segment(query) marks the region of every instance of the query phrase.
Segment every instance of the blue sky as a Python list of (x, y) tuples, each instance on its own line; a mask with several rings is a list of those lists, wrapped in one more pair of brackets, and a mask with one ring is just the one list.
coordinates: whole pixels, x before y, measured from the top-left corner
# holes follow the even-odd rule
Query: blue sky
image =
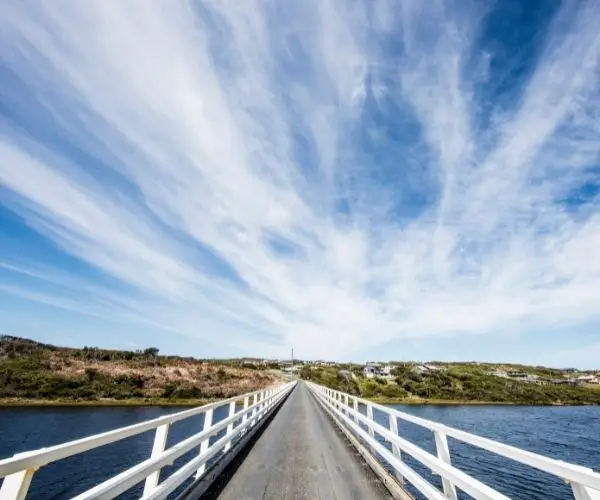
[(515, 361), (563, 366), (600, 367), (600, 3), (593, 1), (384, 1), (220, 2), (152, 2), (107, 0), (102, 2), (43, 3), (5, 2), (0, 11), (0, 331), (66, 345), (93, 345), (130, 349), (156, 345), (164, 352), (201, 356), (286, 356), (292, 345), (299, 357), (363, 361), (369, 358)]

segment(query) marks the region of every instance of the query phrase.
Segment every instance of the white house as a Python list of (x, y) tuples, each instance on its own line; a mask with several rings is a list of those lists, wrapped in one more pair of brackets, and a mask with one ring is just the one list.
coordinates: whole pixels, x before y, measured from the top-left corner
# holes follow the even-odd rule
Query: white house
[(444, 366), (428, 364), (425, 364), (424, 366), (427, 370), (436, 372), (439, 371), (445, 371), (446, 369), (446, 367)]
[(393, 378), (392, 371), (395, 367), (394, 365), (387, 364), (382, 367), (380, 371), (381, 371), (381, 375), (386, 378)]
[(576, 378), (577, 382), (581, 383), (590, 384), (600, 384), (600, 379), (593, 375), (584, 375)]
[(420, 375), (429, 371), (429, 369), (424, 365), (417, 365), (413, 367), (412, 367), (411, 371)]

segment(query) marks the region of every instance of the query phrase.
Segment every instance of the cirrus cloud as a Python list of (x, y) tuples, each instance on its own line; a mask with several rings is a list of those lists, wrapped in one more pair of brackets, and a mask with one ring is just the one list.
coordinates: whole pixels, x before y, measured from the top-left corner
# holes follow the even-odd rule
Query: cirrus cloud
[(3, 291), (32, 300), (86, 313), (146, 324), (195, 338), (215, 338), (255, 353), (283, 354), (291, 344), (304, 356), (341, 358), (390, 340), (472, 334), (576, 324), (598, 317), (600, 306), (600, 212), (598, 203), (600, 135), (600, 6), (595, 2), (566, 3), (522, 31), (529, 34), (527, 45), (516, 47), (505, 34), (493, 31), (500, 8), (475, 2), (390, 2), (311, 1), (285, 5), (267, 2), (114, 2), (6, 3), (2, 6), (2, 106), (0, 158), (3, 206), (65, 253), (103, 273), (75, 272), (47, 258), (42, 279), (57, 286), (44, 292), (17, 277), (39, 273), (39, 257), (3, 252), (3, 259), (16, 280)]

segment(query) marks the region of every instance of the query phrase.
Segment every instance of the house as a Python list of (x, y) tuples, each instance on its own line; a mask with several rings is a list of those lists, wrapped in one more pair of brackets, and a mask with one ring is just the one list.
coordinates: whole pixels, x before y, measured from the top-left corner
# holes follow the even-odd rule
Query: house
[(364, 376), (367, 378), (374, 378), (378, 376), (381, 376), (381, 371), (379, 367), (373, 364), (367, 364), (363, 369)]
[(557, 379), (553, 380), (552, 383), (558, 385), (566, 384), (571, 385), (578, 385), (582, 382), (579, 382), (576, 378), (572, 377), (573, 378), (569, 378)]
[(590, 384), (600, 384), (600, 379), (593, 375), (584, 375), (576, 378), (577, 383)]
[(432, 372), (436, 372), (445, 371), (447, 367), (443, 366), (430, 364), (424, 364), (426, 365), (422, 365), (429, 371)]
[(519, 380), (523, 382), (535, 384), (539, 385), (543, 385), (547, 383), (547, 380), (539, 377), (538, 375), (532, 374), (525, 372), (518, 372), (514, 371), (512, 372), (508, 372), (507, 375), (508, 378)]
[(424, 365), (417, 365), (413, 367), (412, 367), (411, 371), (414, 373), (421, 375), (428, 372), (430, 370)]

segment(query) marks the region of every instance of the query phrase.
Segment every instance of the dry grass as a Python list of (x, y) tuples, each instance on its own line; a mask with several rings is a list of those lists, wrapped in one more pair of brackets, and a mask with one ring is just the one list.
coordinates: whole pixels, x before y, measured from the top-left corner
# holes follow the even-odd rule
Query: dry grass
[(141, 377), (144, 381), (143, 395), (150, 397), (159, 397), (163, 392), (165, 386), (170, 383), (183, 384), (197, 387), (207, 397), (227, 397), (267, 387), (274, 384), (280, 380), (279, 376), (273, 372), (256, 370), (207, 362), (191, 362), (183, 360), (172, 360), (112, 361), (89, 361), (77, 359), (65, 359), (60, 353), (51, 357), (51, 365), (53, 370), (65, 377), (77, 379), (85, 376), (86, 371), (92, 369), (110, 378), (135, 375)]
[(93, 348), (75, 349), (50, 346), (26, 339), (0, 336), (0, 400), (12, 403), (19, 400), (38, 401), (61, 401), (102, 402), (106, 400), (167, 401), (181, 403), (193, 401), (225, 398), (271, 386), (281, 381), (281, 372), (268, 370), (266, 366), (242, 366), (239, 361), (208, 361), (170, 356), (160, 356), (149, 350), (135, 352), (108, 350)]

